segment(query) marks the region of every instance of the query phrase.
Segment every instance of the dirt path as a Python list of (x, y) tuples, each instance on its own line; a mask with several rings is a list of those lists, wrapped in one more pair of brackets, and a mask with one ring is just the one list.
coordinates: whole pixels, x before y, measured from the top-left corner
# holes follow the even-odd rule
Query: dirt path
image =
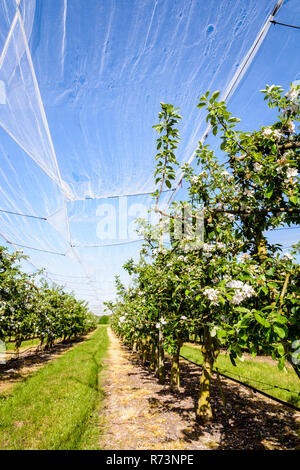
[[(185, 420), (167, 408), (162, 412), (160, 404), (161, 400), (160, 392), (164, 392), (164, 400), (172, 399), (172, 394), (169, 394), (168, 387), (159, 385), (156, 380), (141, 367), (133, 362), (132, 354), (121, 345), (119, 341), (109, 328), (108, 333), (110, 341), (109, 354), (109, 374), (105, 388), (107, 396), (106, 405), (107, 432), (104, 444), (104, 449), (183, 449), (191, 448), (184, 439), (183, 431), (186, 426)], [(206, 449), (205, 444), (199, 442), (192, 448)]]
[(199, 369), (185, 362), (181, 364), (182, 387), (177, 394), (171, 393), (168, 386), (159, 385), (155, 377), (140, 362), (136, 355), (123, 346), (109, 328), (108, 331), (110, 341), (107, 378), (105, 386), (106, 400), (105, 407), (106, 433), (101, 446), (105, 449), (137, 449), (161, 449), (170, 449), (174, 450), (193, 449), (299, 449), (299, 415), (291, 410), (259, 396), (247, 389), (224, 379), (222, 383), (230, 417), (228, 423), (225, 417), (217, 385), (213, 380), (212, 387), (212, 405), (216, 416), (213, 425), (202, 427), (195, 422), (194, 414), (199, 378)]

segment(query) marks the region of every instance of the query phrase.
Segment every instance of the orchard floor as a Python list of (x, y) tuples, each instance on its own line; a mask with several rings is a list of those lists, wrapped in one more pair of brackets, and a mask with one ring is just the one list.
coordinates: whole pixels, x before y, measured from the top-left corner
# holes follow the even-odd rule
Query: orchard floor
[(119, 339), (108, 329), (110, 342), (105, 390), (106, 395), (105, 408), (105, 432), (100, 446), (104, 449), (125, 450), (137, 449), (175, 450), (232, 449), (300, 449), (299, 431), (300, 423), (300, 413), (278, 404), (226, 379), (222, 379), (222, 386), (227, 403), (228, 417), (227, 422), (216, 381), (212, 382), (212, 403), (215, 415), (214, 424), (203, 426), (196, 423), (194, 417), (199, 381), (199, 369), (186, 361), (181, 361), (181, 387), (179, 393), (172, 393), (167, 385), (159, 385), (152, 373), (142, 365), (137, 356), (120, 343)]
[(39, 369), (47, 363), (60, 356), (74, 346), (83, 342), (92, 335), (92, 332), (84, 336), (65, 342), (57, 342), (51, 350), (39, 350), (37, 346), (29, 348), (21, 349), (19, 358), (11, 358), (4, 364), (0, 364), (0, 393), (7, 392), (17, 383), (22, 381), (27, 377), (32, 375)]

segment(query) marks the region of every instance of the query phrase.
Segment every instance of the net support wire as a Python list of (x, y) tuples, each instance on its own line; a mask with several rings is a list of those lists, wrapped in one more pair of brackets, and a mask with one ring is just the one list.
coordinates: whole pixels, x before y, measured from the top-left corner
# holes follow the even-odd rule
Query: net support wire
[[(274, 8), (261, 29), (255, 39), (252, 45), (239, 66), (224, 92), (221, 96), (221, 100), (226, 102), (231, 98), (240, 82), (244, 76), (258, 51), (263, 42), (266, 35), (273, 21), (275, 16), (283, 4), (284, 0), (278, 0)], [(175, 197), (177, 193), (181, 186), (183, 179), (183, 172), (181, 172), (178, 178), (176, 186), (174, 191), (169, 199), (167, 203), (166, 208), (168, 208)], [(211, 125), (208, 125), (201, 138), (200, 141), (203, 144), (209, 135), (212, 129)], [(186, 163), (190, 165), (194, 159), (197, 153), (197, 148)]]

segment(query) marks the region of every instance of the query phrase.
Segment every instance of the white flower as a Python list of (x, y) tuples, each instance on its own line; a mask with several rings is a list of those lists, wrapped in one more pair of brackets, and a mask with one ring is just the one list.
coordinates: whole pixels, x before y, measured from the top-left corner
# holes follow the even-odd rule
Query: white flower
[(161, 318), (160, 322), (162, 325), (166, 325), (167, 323), (167, 321), (165, 319)]
[(221, 172), (221, 176), (225, 176), (227, 179), (231, 179), (232, 177), (232, 175), (228, 172), (225, 170)]
[(269, 137), (273, 133), (272, 129), (271, 129), (267, 127), (263, 129), (262, 134), (265, 137)]
[(296, 90), (293, 86), (288, 92), (286, 95), (286, 97), (292, 101), (295, 101), (297, 99), (299, 92), (299, 90)]
[(235, 292), (233, 298), (231, 299), (231, 303), (237, 305), (239, 304), (247, 298), (249, 298), (255, 295), (255, 291), (252, 286), (246, 283), (246, 284), (239, 280), (233, 280), (225, 285), (230, 288), (234, 288)]
[(187, 317), (183, 315), (184, 316), (181, 316), (182, 321), (183, 320), (187, 320)]
[(273, 134), (275, 138), (279, 139), (285, 136), (284, 135), (281, 131), (280, 131), (276, 129), (277, 130), (274, 130)]
[(297, 176), (298, 174), (298, 172), (296, 168), (288, 167), (287, 172), (286, 171), (287, 178), (292, 178)]
[(204, 288), (203, 295), (205, 296), (211, 301), (212, 305), (217, 305), (218, 303), (218, 297), (219, 291), (216, 289), (210, 288), (206, 288), (205, 290)]
[(197, 184), (198, 182), (198, 176), (194, 176), (191, 178), (191, 182), (194, 184)]
[(160, 323), (158, 321), (156, 324), (156, 328), (159, 329), (160, 327)]
[(291, 121), (289, 121), (288, 125), (288, 129), (290, 133), (294, 133), (295, 131), (295, 124)]
[(242, 281), (238, 280), (233, 280), (225, 285), (230, 288), (240, 288), (240, 290), (243, 286), (244, 285)]
[(294, 255), (293, 257), (290, 253), (286, 253), (283, 257), (283, 259), (292, 260), (294, 259)]
[(210, 253), (214, 251), (215, 251), (215, 245), (213, 244), (207, 243), (203, 243), (203, 246), (202, 247), (204, 252), (206, 252)]
[(244, 195), (250, 197), (252, 197), (254, 193), (254, 191), (247, 188), (245, 188), (243, 194)]
[(278, 173), (282, 173), (284, 168), (285, 167), (279, 166), (276, 168), (276, 172)]
[(249, 298), (255, 295), (255, 291), (252, 286), (248, 285), (250, 284), (245, 284), (242, 291), (243, 291), (244, 296), (247, 298)]
[(259, 163), (255, 162), (257, 163), (254, 163), (254, 170), (258, 173), (260, 173), (262, 170), (263, 166)]

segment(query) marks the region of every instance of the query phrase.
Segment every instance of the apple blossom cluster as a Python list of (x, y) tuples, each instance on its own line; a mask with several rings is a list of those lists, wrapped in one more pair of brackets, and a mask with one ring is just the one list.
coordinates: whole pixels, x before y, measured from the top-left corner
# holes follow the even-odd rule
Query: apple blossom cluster
[(163, 326), (167, 324), (167, 321), (163, 318), (161, 318), (159, 322), (156, 323), (156, 328), (158, 329), (162, 328), (160, 327)]
[(227, 288), (231, 288), (235, 290), (234, 296), (232, 297), (231, 302), (232, 304), (237, 305), (244, 301), (246, 299), (256, 295), (255, 291), (252, 286), (251, 286), (247, 283), (243, 283), (242, 281), (238, 280), (233, 280), (226, 284)]
[(209, 299), (212, 305), (218, 305), (218, 299), (219, 291), (220, 290), (211, 288), (207, 288), (203, 290), (203, 295)]

